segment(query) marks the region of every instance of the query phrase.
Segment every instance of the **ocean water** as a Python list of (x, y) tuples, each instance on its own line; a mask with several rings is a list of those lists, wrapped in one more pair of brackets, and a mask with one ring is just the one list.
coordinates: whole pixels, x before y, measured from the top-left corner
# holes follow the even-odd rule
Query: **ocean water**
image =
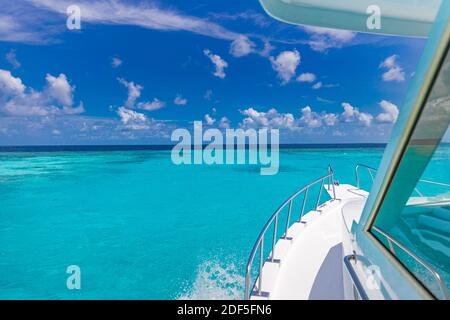
[[(93, 148), (79, 150), (75, 147), (69, 150), (39, 149), (9, 149), (0, 153), (0, 295), (1, 299), (243, 299), (244, 269), (252, 246), (266, 220), (287, 197), (306, 184), (327, 173), (328, 163), (333, 166), (338, 181), (355, 184), (354, 168), (358, 162), (377, 167), (382, 157), (383, 148), (354, 147), (350, 148), (309, 148), (281, 149), (280, 154), (280, 171), (275, 176), (260, 176), (259, 166), (245, 165), (185, 165), (177, 166), (172, 163), (169, 150), (125, 150), (108, 148), (97, 151)], [(68, 290), (66, 286), (67, 275), (66, 270), (69, 265), (78, 265), (81, 270), (81, 290)], [(363, 181), (371, 180), (367, 175)]]

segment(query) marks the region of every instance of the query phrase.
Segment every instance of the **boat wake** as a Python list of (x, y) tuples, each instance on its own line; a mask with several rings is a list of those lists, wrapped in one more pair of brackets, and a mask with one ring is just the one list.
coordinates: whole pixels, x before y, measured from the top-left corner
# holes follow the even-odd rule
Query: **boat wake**
[(244, 278), (241, 274), (241, 270), (233, 263), (224, 265), (217, 260), (212, 261), (207, 261), (201, 264), (198, 268), (196, 277), (191, 287), (182, 292), (178, 298), (180, 300), (234, 300), (243, 299), (244, 295)]

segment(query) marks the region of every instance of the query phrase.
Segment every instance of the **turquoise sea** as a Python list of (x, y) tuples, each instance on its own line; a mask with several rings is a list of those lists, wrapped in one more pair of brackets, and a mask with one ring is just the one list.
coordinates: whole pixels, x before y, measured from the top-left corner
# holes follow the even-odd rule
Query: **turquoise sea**
[[(337, 181), (355, 184), (354, 168), (357, 163), (364, 163), (377, 168), (382, 157), (383, 147), (352, 146), (335, 148), (283, 148), (280, 152), (280, 169), (278, 175), (261, 177), (258, 165), (173, 165), (169, 150), (96, 148), (51, 149), (21, 148), (0, 152), (0, 299), (208, 299), (219, 298), (230, 299), (243, 297), (243, 278), (246, 261), (256, 238), (267, 219), (285, 198), (307, 183), (326, 174), (328, 163), (334, 167)], [(81, 270), (81, 290), (68, 290), (66, 267), (77, 264)]]

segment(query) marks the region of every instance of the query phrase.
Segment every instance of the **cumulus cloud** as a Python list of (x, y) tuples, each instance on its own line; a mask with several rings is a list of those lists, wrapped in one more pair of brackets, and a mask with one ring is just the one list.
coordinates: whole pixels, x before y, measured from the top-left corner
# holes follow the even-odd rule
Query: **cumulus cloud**
[(228, 67), (228, 63), (224, 60), (218, 55), (212, 53), (209, 49), (206, 49), (202, 52), (204, 52), (205, 56), (207, 56), (214, 65), (215, 67), (215, 71), (213, 74), (217, 77), (224, 79), (226, 75), (224, 71), (224, 69)]
[(12, 76), (11, 72), (7, 70), (4, 70), (0, 69), (0, 92), (3, 96), (7, 96), (16, 95), (24, 93), (26, 87), (25, 86), (20, 78)]
[(20, 68), (21, 66), (21, 64), (18, 60), (16, 55), (16, 51), (15, 49), (11, 49), (6, 55), (5, 57), (7, 61), (11, 64), (14, 69)]
[(133, 108), (137, 99), (141, 96), (141, 92), (143, 88), (140, 84), (136, 84), (132, 81), (126, 81), (125, 79), (121, 78), (117, 78), (117, 79), (121, 84), (127, 88), (128, 92), (128, 96), (125, 105), (128, 108)]
[(158, 100), (160, 99), (154, 98), (154, 100), (150, 102), (141, 102), (137, 104), (137, 106), (140, 110), (141, 109), (148, 111), (153, 111), (158, 110), (165, 107), (165, 102)]
[(254, 52), (255, 50), (255, 44), (246, 36), (241, 35), (237, 38), (231, 43), (230, 48), (230, 54), (234, 56), (235, 57), (241, 57), (246, 56)]
[(302, 115), (300, 119), (300, 123), (310, 128), (315, 128), (323, 126), (324, 124), (327, 126), (334, 126), (338, 122), (338, 118), (336, 114), (332, 113), (325, 113), (327, 112), (318, 113), (313, 111), (310, 106), (307, 106), (301, 109)]
[(380, 107), (385, 111), (381, 113), (376, 117), (376, 121), (383, 123), (395, 123), (397, 120), (399, 114), (399, 110), (398, 107), (394, 104), (388, 101), (384, 100), (383, 100), (379, 103)]
[(207, 125), (211, 126), (215, 124), (214, 123), (216, 122), (216, 119), (215, 119), (211, 116), (208, 114), (207, 113), (204, 117), (204, 119)]
[(388, 57), (378, 66), (382, 69), (387, 70), (383, 73), (382, 77), (383, 81), (389, 82), (392, 81), (401, 82), (405, 81), (405, 73), (402, 68), (398, 65), (397, 61), (398, 57), (397, 55), (392, 55)]
[(297, 77), (297, 81), (300, 82), (306, 82), (310, 83), (315, 81), (316, 79), (316, 75), (312, 73), (302, 73)]
[(323, 124), (322, 123), (321, 119), (317, 113), (313, 112), (309, 106), (305, 106), (307, 107), (302, 108), (301, 113), (302, 111), (302, 117), (301, 115), (300, 121), (306, 125), (308, 127), (314, 128), (319, 127)]
[(297, 67), (299, 66), (301, 58), (300, 53), (296, 50), (291, 51), (284, 51), (279, 54), (276, 58), (270, 57), (271, 64), (273, 69), (277, 72), (278, 76), (282, 82), (282, 84), (287, 84), (295, 76)]
[(316, 83), (311, 87), (315, 90), (319, 90), (318, 89), (322, 88), (323, 84), (322, 82), (318, 82)]
[(324, 52), (331, 48), (341, 48), (352, 41), (355, 37), (356, 33), (351, 31), (318, 27), (308, 26), (301, 27), (310, 35), (310, 39), (308, 40), (308, 44), (312, 50), (320, 52)]
[(342, 119), (343, 117), (344, 122), (352, 122), (356, 121), (362, 124), (367, 127), (370, 127), (372, 123), (373, 117), (371, 114), (360, 112), (358, 108), (354, 107), (350, 104), (346, 102), (342, 103), (342, 105), (344, 109), (344, 111), (341, 115)]
[(241, 127), (250, 128), (267, 128), (288, 129), (292, 130), (296, 128), (296, 122), (293, 114), (289, 113), (280, 113), (274, 108), (273, 108), (266, 112), (260, 112), (253, 108), (249, 108), (244, 110), (240, 111), (242, 115), (246, 116), (242, 121), (240, 125)]
[(184, 98), (180, 95), (177, 95), (175, 99), (174, 98), (174, 102), (176, 105), (180, 105), (184, 106), (187, 105), (188, 102), (186, 98)]
[(48, 96), (53, 98), (63, 106), (71, 106), (73, 103), (73, 94), (74, 88), (69, 83), (65, 74), (60, 74), (57, 78), (47, 73), (46, 77), (47, 83), (47, 92)]
[(297, 131), (308, 128), (331, 127), (337, 125), (339, 121), (339, 116), (333, 113), (321, 112), (313, 111), (309, 105), (300, 110), (300, 114), (298, 118), (292, 113), (280, 113), (277, 109), (273, 108), (266, 112), (262, 112), (252, 108), (245, 109), (240, 111), (245, 117), (240, 124), (241, 127), (248, 128), (258, 128), (283, 129), (291, 131)]
[(40, 116), (70, 114), (78, 114), (84, 112), (84, 107), (81, 101), (78, 107), (74, 107), (73, 94), (75, 88), (71, 86), (65, 74), (61, 74), (57, 77), (47, 74), (45, 79), (47, 83), (45, 87), (42, 91), (37, 91), (31, 88), (27, 88), (23, 83), (21, 79), (12, 75), (10, 71), (0, 69), (0, 111), (11, 116)]
[(166, 104), (158, 99), (154, 97), (153, 101), (143, 102), (136, 103), (137, 99), (141, 96), (141, 93), (144, 87), (132, 81), (128, 81), (122, 78), (116, 78), (122, 85), (126, 87), (128, 92), (127, 99), (124, 106), (128, 109), (132, 109), (136, 107), (148, 111), (154, 111), (163, 108)]
[(230, 128), (230, 120), (226, 117), (222, 117), (219, 122), (219, 127), (223, 129), (227, 129)]
[(147, 117), (143, 114), (126, 108), (124, 107), (120, 107), (117, 109), (117, 113), (119, 116), (121, 121), (126, 128), (134, 130), (144, 130), (149, 128), (148, 123)]
[(117, 68), (121, 66), (123, 63), (123, 61), (118, 57), (114, 57), (112, 58), (111, 59), (111, 65), (113, 68)]

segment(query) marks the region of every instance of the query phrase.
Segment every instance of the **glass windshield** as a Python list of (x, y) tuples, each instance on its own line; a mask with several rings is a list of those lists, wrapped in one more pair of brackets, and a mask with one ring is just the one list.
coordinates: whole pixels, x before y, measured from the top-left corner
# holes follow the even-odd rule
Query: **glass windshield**
[(430, 292), (438, 298), (445, 298), (450, 284), (450, 141), (449, 137), (450, 105), (450, 62), (448, 54), (435, 81), (419, 120), (381, 207), (371, 231)]

